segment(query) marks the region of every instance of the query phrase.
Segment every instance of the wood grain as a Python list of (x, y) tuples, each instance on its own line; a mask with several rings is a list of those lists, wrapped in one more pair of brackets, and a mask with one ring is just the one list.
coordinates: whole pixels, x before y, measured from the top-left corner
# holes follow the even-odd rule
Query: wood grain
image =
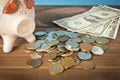
[[(31, 58), (30, 57), (30, 55), (34, 52), (28, 52), (25, 48), (25, 46), (27, 43), (24, 39), (20, 38), (15, 42), (14, 49), (10, 54), (4, 54), (2, 50), (2, 47), (3, 43), (1, 37), (0, 40), (0, 80), (89, 80), (120, 80), (120, 41), (120, 30), (118, 33), (117, 39), (113, 40), (110, 40), (109, 47), (106, 51), (105, 49), (105, 54), (101, 56), (94, 56), (91, 60), (95, 62), (96, 64), (96, 68), (93, 70), (85, 70), (81, 69), (79, 65), (67, 70), (61, 74), (57, 75), (51, 75), (48, 70), (48, 68), (51, 64), (51, 63), (47, 61), (45, 57), (42, 58), (43, 63), (41, 67), (35, 69), (31, 69), (26, 65), (26, 61)], [(37, 6), (35, 7), (36, 11), (36, 18), (38, 23), (37, 22), (37, 27), (35, 31), (42, 30), (44, 30), (48, 28), (54, 28), (60, 30), (60, 29), (64, 30), (66, 30), (52, 23), (51, 21), (57, 19), (70, 16), (87, 11), (88, 10), (92, 7), (90, 6)], [(113, 6), (119, 8), (120, 8), (119, 6)], [(40, 25), (39, 23), (38, 25), (39, 21), (41, 22)], [(45, 53), (44, 56), (46, 55)], [(71, 11), (72, 10), (74, 11)], [(61, 12), (62, 11), (64, 12)], [(49, 18), (46, 18), (47, 17)]]

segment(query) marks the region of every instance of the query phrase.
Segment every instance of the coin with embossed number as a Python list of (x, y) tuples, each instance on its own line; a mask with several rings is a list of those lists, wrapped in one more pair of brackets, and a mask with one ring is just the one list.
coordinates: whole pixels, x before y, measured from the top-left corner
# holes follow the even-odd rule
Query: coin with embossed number
[(39, 67), (42, 63), (43, 62), (39, 59), (31, 59), (27, 61), (26, 64), (31, 67), (34, 68), (35, 68)]
[(101, 47), (95, 46), (94, 45), (91, 51), (92, 53), (96, 55), (100, 55), (104, 54), (104, 51)]
[(64, 69), (63, 65), (62, 65), (58, 63), (54, 64), (52, 64), (49, 68), (50, 73), (52, 74), (56, 74), (60, 73), (64, 71)]

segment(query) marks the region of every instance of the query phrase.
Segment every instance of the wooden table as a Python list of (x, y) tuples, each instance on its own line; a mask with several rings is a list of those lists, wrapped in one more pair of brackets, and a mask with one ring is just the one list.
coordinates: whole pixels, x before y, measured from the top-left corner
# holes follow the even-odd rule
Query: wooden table
[[(117, 39), (113, 40), (110, 40), (109, 47), (106, 51), (105, 49), (105, 54), (101, 56), (94, 56), (92, 60), (93, 61), (96, 63), (96, 68), (93, 70), (86, 70), (80, 69), (80, 66), (76, 66), (72, 68), (67, 70), (61, 74), (57, 75), (51, 75), (48, 70), (48, 68), (51, 63), (49, 62), (44, 58), (43, 59), (43, 64), (41, 67), (34, 69), (30, 69), (26, 64), (26, 62), (29, 58), (30, 60), (30, 54), (32, 54), (32, 52), (27, 52), (24, 47), (27, 42), (23, 39), (20, 38), (15, 42), (14, 49), (10, 54), (4, 54), (2, 50), (2, 45), (3, 43), (1, 37), (0, 40), (0, 80), (120, 80), (120, 30), (118, 33)], [(90, 6), (51, 6), (35, 6), (36, 12), (36, 22), (37, 26), (36, 31), (39, 30), (43, 30), (47, 28), (49, 28), (64, 29), (52, 23), (51, 21), (66, 17), (67, 17), (80, 13), (84, 12), (90, 9), (92, 7)], [(119, 6), (113, 6), (119, 8), (120, 8)]]

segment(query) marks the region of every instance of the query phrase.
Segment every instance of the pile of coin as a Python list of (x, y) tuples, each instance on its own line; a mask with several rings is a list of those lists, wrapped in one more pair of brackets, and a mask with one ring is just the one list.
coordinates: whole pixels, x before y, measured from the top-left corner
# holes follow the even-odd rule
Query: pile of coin
[[(37, 40), (35, 42), (27, 44), (26, 47), (26, 49), (31, 50), (35, 52), (46, 52), (45, 57), (48, 61), (52, 63), (52, 64), (49, 68), (50, 73), (55, 74), (61, 73), (62, 72), (76, 65), (79, 65), (80, 63), (80, 67), (83, 69), (94, 69), (95, 67), (95, 63), (91, 61), (87, 61), (91, 59), (92, 59), (93, 55), (100, 55), (104, 54), (104, 49), (107, 49), (108, 47), (109, 40), (108, 39), (99, 37), (91, 36), (83, 34), (71, 32), (67, 31), (59, 30), (46, 29), (48, 30), (42, 31), (38, 31), (33, 34), (35, 35)], [(38, 66), (40, 63), (40, 61), (35, 61), (34, 59), (40, 60), (41, 56), (40, 58), (39, 54), (35, 54), (31, 56), (32, 60), (30, 60), (26, 63), (29, 65), (33, 64), (38, 67)]]

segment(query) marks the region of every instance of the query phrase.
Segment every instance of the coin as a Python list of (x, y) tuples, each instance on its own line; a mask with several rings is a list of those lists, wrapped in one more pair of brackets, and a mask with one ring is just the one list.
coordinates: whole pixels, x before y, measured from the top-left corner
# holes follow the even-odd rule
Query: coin
[(74, 57), (73, 60), (74, 58), (74, 65), (79, 65), (80, 64), (80, 60), (78, 58)]
[(64, 36), (66, 31), (60, 30), (59, 30), (55, 32), (57, 35), (58, 36)]
[(82, 40), (83, 42), (94, 43), (95, 42), (94, 39), (86, 37), (83, 37)]
[(46, 32), (42, 31), (38, 31), (34, 33), (36, 37), (37, 36), (42, 36), (48, 34)]
[(103, 38), (99, 37), (100, 38), (95, 38), (95, 41), (100, 44), (105, 44), (109, 43), (109, 40), (107, 38)]
[(65, 48), (71, 51), (79, 51), (79, 47), (74, 47), (66, 45), (65, 44)]
[(104, 51), (101, 47), (95, 46), (94, 45), (91, 51), (92, 53), (96, 55), (100, 55), (104, 54)]
[(81, 43), (80, 45), (80, 49), (84, 52), (90, 52), (90, 50), (91, 50), (93, 46), (89, 43), (85, 42), (86, 43)]
[(31, 54), (31, 58), (34, 59), (39, 59), (43, 57), (43, 54), (41, 53), (37, 54), (39, 53), (33, 53), (35, 54)]
[(46, 51), (51, 47), (45, 43), (41, 45), (42, 46), (38, 48), (35, 50), (39, 52), (43, 51)]
[(53, 40), (49, 41), (46, 41), (46, 44), (50, 46), (54, 46), (58, 44), (60, 42), (57, 40)]
[(81, 38), (78, 37), (70, 39), (72, 40), (79, 43), (81, 42)]
[(43, 62), (39, 59), (31, 59), (27, 61), (26, 64), (31, 67), (34, 68), (35, 68), (39, 67), (42, 63)]
[(95, 68), (95, 63), (91, 61), (84, 61), (80, 63), (80, 67), (83, 69), (88, 69), (86, 70), (93, 69)]
[(101, 47), (103, 49), (107, 49), (108, 47), (108, 45), (106, 44), (96, 44), (96, 46)]
[(78, 34), (73, 32), (67, 32), (64, 34), (71, 38), (79, 37), (78, 36)]
[(66, 35), (62, 36), (59, 38), (60, 43), (61, 42), (64, 42), (68, 40), (69, 39), (68, 36), (64, 36)]
[(51, 61), (57, 57), (57, 53), (53, 52), (54, 53), (51, 52), (47, 54), (46, 57), (49, 61)]
[(52, 64), (49, 68), (50, 73), (52, 74), (56, 74), (60, 73), (64, 71), (64, 68), (61, 64), (57, 63), (56, 64)]
[(64, 54), (60, 55), (64, 57), (69, 56), (73, 54), (73, 51), (68, 51), (70, 52), (64, 52)]
[(33, 43), (30, 43), (25, 46), (27, 48), (25, 49), (31, 50), (35, 50), (36, 49), (35, 44), (35, 42), (31, 42)]
[(91, 59), (92, 58), (92, 54), (91, 53), (79, 52), (78, 51), (78, 55), (79, 59), (86, 60)]
[(60, 60), (60, 64), (62, 64), (65, 68), (66, 69), (67, 69), (73, 66), (74, 64), (74, 60), (70, 57), (66, 57), (61, 59)]
[(75, 47), (75, 48), (79, 46), (79, 44), (77, 42), (70, 40), (65, 43), (67, 46), (68, 47)]

